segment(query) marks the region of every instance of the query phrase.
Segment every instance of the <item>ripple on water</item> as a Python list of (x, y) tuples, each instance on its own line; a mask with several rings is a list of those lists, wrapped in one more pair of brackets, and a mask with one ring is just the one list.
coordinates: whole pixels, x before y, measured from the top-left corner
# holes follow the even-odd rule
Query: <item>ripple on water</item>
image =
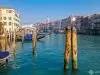
[(100, 37), (96, 36), (78, 35), (78, 62), (79, 70), (77, 72), (73, 72), (71, 69), (71, 64), (70, 67), (69, 71), (65, 72), (63, 69), (64, 65), (63, 66), (64, 62), (64, 52), (65, 46), (64, 48), (65, 44), (65, 36), (61, 34), (53, 34), (46, 37), (40, 41), (38, 41), (37, 45), (36, 55), (34, 54), (33, 56), (32, 51), (33, 51), (32, 48), (32, 43), (30, 42), (27, 43), (27, 42), (24, 43), (23, 48), (17, 50), (15, 59), (14, 60), (16, 64), (14, 64), (12, 65), (14, 70), (7, 70), (8, 74), (4, 74), (7, 75), (89, 75), (88, 71), (92, 69), (95, 70), (100, 70), (100, 59), (99, 61), (100, 55), (100, 45), (99, 47), (100, 43)]

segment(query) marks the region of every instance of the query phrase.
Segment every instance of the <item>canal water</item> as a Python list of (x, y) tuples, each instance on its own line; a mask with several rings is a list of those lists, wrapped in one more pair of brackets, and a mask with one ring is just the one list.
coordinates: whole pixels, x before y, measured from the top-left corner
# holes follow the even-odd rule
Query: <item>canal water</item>
[(38, 41), (37, 46), (36, 52), (33, 52), (32, 45), (32, 43), (30, 42), (24, 42), (23, 46), (21, 42), (18, 42), (17, 44), (16, 53), (13, 55), (8, 64), (9, 65), (0, 66), (0, 75), (92, 75), (92, 73), (96, 75), (100, 75), (100, 43), (100, 36), (94, 36), (82, 35), (78, 35), (78, 64), (79, 68), (77, 72), (72, 71), (71, 68), (71, 61), (70, 64), (70, 69), (68, 71), (64, 71), (64, 58), (65, 40), (65, 35), (63, 34), (51, 34), (42, 39)]

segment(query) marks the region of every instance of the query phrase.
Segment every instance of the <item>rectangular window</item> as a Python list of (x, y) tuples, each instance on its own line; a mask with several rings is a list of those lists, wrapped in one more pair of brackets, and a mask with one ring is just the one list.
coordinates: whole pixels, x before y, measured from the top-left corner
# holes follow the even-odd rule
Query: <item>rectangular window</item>
[(10, 17), (9, 17), (8, 16), (9, 20), (13, 19)]
[(7, 22), (4, 22), (4, 25), (7, 25)]
[(18, 16), (15, 12), (15, 16), (18, 17)]
[(9, 25), (11, 25), (11, 22), (9, 22)]
[(9, 10), (9, 13), (12, 13), (12, 10)]
[(6, 17), (4, 17), (4, 20), (6, 20)]
[(19, 20), (18, 21), (19, 23)]
[(6, 10), (7, 13), (12, 13), (12, 10)]

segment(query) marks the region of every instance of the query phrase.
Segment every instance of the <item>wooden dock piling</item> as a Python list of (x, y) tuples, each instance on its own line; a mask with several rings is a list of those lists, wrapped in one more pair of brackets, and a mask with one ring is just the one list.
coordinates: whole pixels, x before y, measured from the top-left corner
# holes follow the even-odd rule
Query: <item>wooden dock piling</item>
[(37, 39), (37, 30), (35, 28), (32, 32), (32, 44), (34, 51), (36, 49)]
[(64, 61), (64, 69), (67, 70), (69, 69), (69, 63), (70, 59), (71, 47), (71, 27), (69, 27), (71, 26), (67, 27), (66, 32), (66, 41), (65, 48)]
[(13, 48), (12, 46), (13, 53), (16, 49), (15, 50), (16, 46), (16, 31), (14, 31), (13, 36), (13, 40), (12, 44)]
[(23, 30), (22, 40), (22, 44), (23, 46), (24, 42), (25, 30)]
[(77, 70), (78, 69), (77, 58), (77, 36), (76, 29), (73, 25), (71, 32), (71, 36), (72, 38), (71, 37), (72, 49), (72, 68), (73, 70)]
[(78, 69), (77, 58), (77, 36), (76, 29), (74, 25), (70, 25), (67, 27), (66, 34), (66, 42), (65, 47), (64, 60), (64, 69), (66, 70), (70, 69), (69, 68), (70, 54), (72, 58), (72, 60), (71, 58), (72, 62), (72, 68), (73, 70), (77, 70)]

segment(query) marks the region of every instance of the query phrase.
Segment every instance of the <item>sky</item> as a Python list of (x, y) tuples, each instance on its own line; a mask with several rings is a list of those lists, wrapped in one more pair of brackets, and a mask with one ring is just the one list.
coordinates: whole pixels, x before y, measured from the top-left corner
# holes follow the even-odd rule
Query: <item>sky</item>
[(0, 0), (0, 7), (10, 7), (16, 9), (17, 12), (20, 13), (21, 19), (21, 23), (32, 23), (41, 22), (45, 22), (45, 21), (48, 17), (50, 20), (51, 21), (58, 20), (66, 18), (71, 15), (90, 15), (96, 13), (100, 13), (100, 0)]

